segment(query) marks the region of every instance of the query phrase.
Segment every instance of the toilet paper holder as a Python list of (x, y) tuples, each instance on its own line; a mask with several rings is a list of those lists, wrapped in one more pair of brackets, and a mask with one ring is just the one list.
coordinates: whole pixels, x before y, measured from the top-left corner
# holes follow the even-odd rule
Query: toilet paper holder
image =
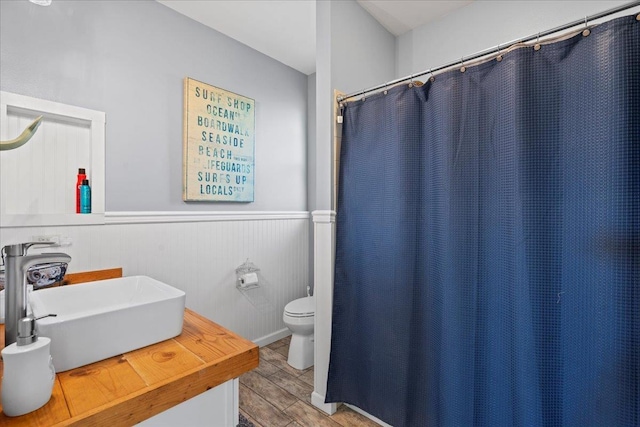
[(247, 273), (239, 277), (239, 285), (241, 288), (248, 289), (259, 286), (259, 280), (257, 274), (258, 273)]
[(247, 259), (243, 264), (236, 268), (236, 287), (244, 290), (258, 287), (260, 281), (258, 273), (260, 272), (260, 269)]
[(246, 261), (235, 270), (236, 276), (236, 288), (259, 312), (266, 313), (272, 312), (276, 308), (271, 302), (268, 293), (269, 283), (262, 275), (258, 267), (247, 259)]

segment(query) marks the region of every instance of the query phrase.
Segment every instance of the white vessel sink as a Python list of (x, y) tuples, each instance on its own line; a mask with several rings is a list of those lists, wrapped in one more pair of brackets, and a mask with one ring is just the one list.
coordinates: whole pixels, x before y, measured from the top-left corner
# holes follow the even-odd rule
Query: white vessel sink
[(29, 302), (35, 318), (55, 313), (57, 317), (46, 317), (36, 321), (39, 336), (51, 338), (51, 353), (56, 372), (61, 372), (98, 361), (177, 336), (181, 333), (184, 315), (185, 292), (146, 276), (131, 276), (35, 291), (29, 295)]

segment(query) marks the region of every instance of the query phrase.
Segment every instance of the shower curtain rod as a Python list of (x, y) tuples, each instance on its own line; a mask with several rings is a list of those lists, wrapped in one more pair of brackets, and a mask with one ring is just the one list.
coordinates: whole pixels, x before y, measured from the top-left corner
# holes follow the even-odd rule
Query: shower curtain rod
[[(411, 80), (416, 77), (434, 73), (451, 67), (459, 64), (464, 65), (464, 61), (472, 61), (492, 54), (499, 53), (516, 44), (524, 43), (584, 24), (586, 26), (589, 21), (593, 21), (640, 5), (640, 1), (635, 1), (589, 16), (587, 16), (583, 19), (574, 21), (552, 29), (499, 45), (496, 47), (479, 52), (468, 57), (464, 57), (459, 61), (453, 62), (394, 80), (357, 92), (352, 93), (344, 96), (339, 96), (336, 98), (339, 103), (345, 100), (372, 92), (403, 82)], [(640, 14), (637, 19), (640, 20)]]

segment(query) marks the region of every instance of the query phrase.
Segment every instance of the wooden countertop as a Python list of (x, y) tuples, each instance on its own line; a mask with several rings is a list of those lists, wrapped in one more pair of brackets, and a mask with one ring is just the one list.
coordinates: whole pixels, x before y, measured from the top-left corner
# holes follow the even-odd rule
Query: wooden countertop
[[(259, 362), (259, 351), (258, 346), (188, 309), (185, 312), (183, 332), (175, 338), (72, 370), (57, 374), (51, 399), (45, 406), (24, 416), (10, 418), (0, 411), (0, 426), (126, 426), (135, 424), (257, 367)], [(0, 348), (4, 348), (4, 325), (0, 325)]]

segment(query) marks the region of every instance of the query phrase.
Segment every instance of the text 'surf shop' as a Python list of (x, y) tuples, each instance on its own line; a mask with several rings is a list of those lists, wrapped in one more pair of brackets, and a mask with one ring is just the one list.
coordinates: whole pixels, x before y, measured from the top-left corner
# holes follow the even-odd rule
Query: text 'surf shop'
[(255, 100), (189, 78), (185, 78), (184, 111), (183, 200), (191, 201), (254, 202), (254, 168), (255, 124)]

